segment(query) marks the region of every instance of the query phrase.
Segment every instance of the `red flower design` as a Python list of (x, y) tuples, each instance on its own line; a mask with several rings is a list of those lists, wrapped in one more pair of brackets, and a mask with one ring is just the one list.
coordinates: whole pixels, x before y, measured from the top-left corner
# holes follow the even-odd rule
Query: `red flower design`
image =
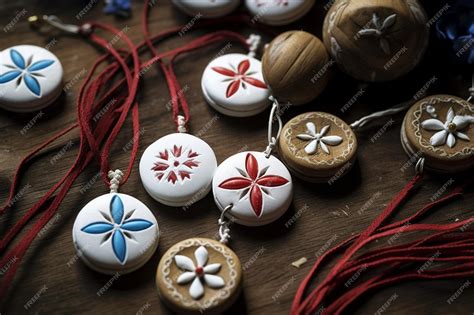
[(265, 175), (269, 167), (268, 166), (260, 170), (257, 160), (252, 154), (248, 153), (246, 157), (245, 166), (246, 172), (237, 168), (242, 177), (232, 177), (220, 183), (218, 187), (231, 190), (238, 190), (245, 189), (241, 195), (241, 199), (250, 193), (250, 200), (253, 210), (258, 217), (260, 217), (262, 213), (263, 203), (263, 193), (269, 194), (268, 190), (265, 188), (282, 186), (289, 182), (288, 180), (283, 177), (276, 175)]
[(250, 61), (247, 59), (240, 62), (236, 71), (222, 67), (212, 67), (212, 69), (220, 74), (232, 78), (223, 80), (226, 81), (231, 81), (227, 88), (226, 97), (228, 98), (235, 94), (239, 89), (241, 85), (245, 90), (247, 83), (256, 87), (260, 88), (267, 89), (267, 85), (263, 82), (249, 76), (255, 74), (255, 72), (248, 72), (250, 65)]
[(166, 149), (162, 152), (159, 152), (159, 161), (155, 163), (152, 170), (156, 172), (156, 177), (160, 180), (164, 178), (169, 182), (176, 183), (180, 178), (183, 182), (186, 178), (190, 180), (192, 172), (190, 170), (199, 166), (199, 162), (194, 159), (200, 155), (190, 149), (183, 153), (183, 147), (174, 145), (173, 150)]

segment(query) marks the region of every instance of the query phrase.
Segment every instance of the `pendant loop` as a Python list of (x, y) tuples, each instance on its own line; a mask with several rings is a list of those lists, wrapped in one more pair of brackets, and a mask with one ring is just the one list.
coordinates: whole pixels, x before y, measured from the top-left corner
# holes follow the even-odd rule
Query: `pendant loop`
[(249, 51), (248, 55), (251, 57), (255, 58), (256, 54), (257, 51), (261, 41), (261, 36), (256, 34), (250, 34), (249, 38), (246, 41), (249, 46)]
[(230, 239), (230, 230), (229, 226), (232, 221), (230, 219), (229, 221), (225, 220), (225, 214), (232, 209), (233, 205), (234, 204), (230, 204), (222, 211), (220, 217), (218, 221), (219, 229), (219, 242), (225, 244), (227, 244), (229, 239)]
[(417, 175), (422, 175), (424, 171), (424, 167), (425, 159), (426, 158), (423, 157), (419, 158), (415, 166), (415, 171)]
[(114, 171), (109, 171), (108, 176), (110, 180), (110, 193), (117, 193), (118, 191), (119, 186), (124, 174), (123, 173), (121, 170), (118, 169)]
[(185, 116), (179, 115), (177, 117), (177, 129), (179, 133), (187, 133), (186, 122)]
[(41, 31), (43, 26), (46, 24), (67, 33), (89, 35), (92, 31), (92, 26), (89, 24), (84, 24), (80, 26), (72, 24), (66, 24), (61, 21), (57, 16), (53, 15), (43, 15), (41, 16), (29, 16), (28, 20), (31, 26)]
[[(264, 152), (266, 157), (269, 158), (274, 148), (277, 144), (277, 142), (280, 136), (281, 132), (283, 126), (281, 118), (281, 111), (279, 102), (272, 96), (270, 96), (270, 99), (273, 103), (269, 119), (268, 126), (268, 145)], [(276, 136), (273, 136), (273, 126), (275, 119), (278, 123), (278, 127), (277, 131)]]

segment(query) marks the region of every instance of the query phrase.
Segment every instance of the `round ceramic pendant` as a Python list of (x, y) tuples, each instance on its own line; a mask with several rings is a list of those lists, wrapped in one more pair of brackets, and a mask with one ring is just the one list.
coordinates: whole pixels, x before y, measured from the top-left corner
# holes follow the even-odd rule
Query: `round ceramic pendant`
[(184, 133), (174, 133), (161, 138), (149, 146), (145, 151), (141, 159), (139, 167), (141, 180), (147, 192), (156, 200), (164, 204), (171, 206), (189, 206), (203, 198), (211, 189), (212, 178), (217, 167), (217, 163), (215, 155), (211, 147), (204, 141), (192, 135)]
[(220, 314), (233, 304), (239, 295), (242, 279), (242, 272), (239, 259), (233, 251), (226, 246), (214, 240), (202, 238), (192, 238), (176, 244), (167, 251), (162, 258), (157, 269), (156, 282), (161, 297), (171, 308), (179, 314)]
[(337, 117), (327, 113), (319, 112), (310, 112), (298, 116), (290, 120), (283, 128), (279, 141), (279, 147), (282, 158), (295, 175), (305, 180), (312, 182), (329, 182), (333, 179), (335, 180), (346, 174), (352, 167), (356, 158), (357, 148), (357, 141), (356, 136), (348, 124)]
[(20, 45), (3, 50), (0, 54), (0, 107), (12, 112), (30, 112), (39, 110), (51, 104), (61, 95), (62, 89), (63, 69), (61, 63), (55, 55), (46, 49), (37, 46), (27, 45)]
[(91, 268), (101, 273), (108, 274), (118, 273), (122, 274), (129, 273), (143, 266), (151, 257), (157, 248), (159, 240), (159, 230), (157, 222), (151, 211), (140, 201), (128, 195), (119, 193), (110, 193), (96, 198), (88, 203), (78, 214), (73, 227), (73, 241), (79, 257)]
[(242, 54), (227, 54), (213, 60), (206, 68), (203, 74), (201, 83), (203, 95), (208, 103), (216, 110), (225, 115), (237, 117), (246, 117), (258, 114), (266, 109), (271, 103), (269, 100), (270, 93), (263, 79), (261, 62), (255, 58)]
[(285, 25), (294, 22), (302, 17), (310, 11), (316, 0), (300, 0), (296, 1), (292, 0), (246, 0), (246, 5), (251, 14), (253, 15), (255, 20), (262, 23), (270, 25)]
[(401, 133), (402, 144), (409, 157), (425, 158), (424, 167), (432, 171), (443, 173), (451, 173), (464, 171), (474, 166), (474, 105), (458, 97), (446, 95), (436, 95), (425, 98), (418, 102), (407, 112), (402, 126)]
[(206, 18), (214, 18), (224, 16), (230, 13), (236, 9), (240, 5), (240, 0), (172, 0), (172, 3), (183, 12), (188, 15), (194, 17), (200, 16)]
[(365, 81), (376, 82), (393, 80), (409, 72), (419, 63), (428, 45), (429, 36), (428, 19), (421, 4), (416, 0), (394, 1), (390, 0), (362, 1), (336, 0), (327, 14), (324, 22), (323, 33), (324, 44), (334, 60), (342, 70), (354, 78)]
[(291, 203), (293, 192), (293, 185), (290, 173), (282, 162), (272, 155), (268, 159), (262, 152), (241, 152), (230, 157), (223, 162), (218, 168), (214, 176), (213, 183), (213, 192), (215, 201), (222, 212), (227, 206), (232, 205), (231, 209), (226, 212), (226, 215), (234, 221), (240, 224), (250, 226), (258, 226), (270, 223), (281, 217), (289, 207)]
[(265, 50), (262, 60), (262, 69), (264, 78), (270, 89), (273, 96), (282, 103), (287, 102), (291, 105), (300, 105), (305, 104), (313, 100), (321, 94), (325, 88), (329, 80), (333, 61), (331, 61), (323, 44), (318, 38), (311, 34), (303, 31), (288, 31), (277, 36), (268, 46)]

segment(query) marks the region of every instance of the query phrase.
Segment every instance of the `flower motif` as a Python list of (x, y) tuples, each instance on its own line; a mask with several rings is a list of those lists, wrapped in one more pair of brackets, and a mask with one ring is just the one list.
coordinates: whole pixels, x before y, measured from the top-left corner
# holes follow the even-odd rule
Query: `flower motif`
[(129, 219), (134, 214), (135, 209), (124, 215), (124, 206), (122, 200), (118, 195), (114, 195), (111, 200), (109, 209), (110, 215), (98, 210), (107, 221), (94, 222), (82, 228), (81, 231), (91, 234), (102, 234), (106, 233), (101, 243), (103, 244), (112, 238), (111, 244), (115, 255), (122, 265), (126, 262), (127, 253), (126, 238), (130, 239), (134, 239), (133, 232), (137, 232), (145, 230), (152, 226), (154, 224), (148, 220), (140, 219)]
[(396, 13), (389, 16), (381, 23), (379, 16), (374, 12), (371, 23), (374, 25), (374, 28), (364, 28), (359, 31), (357, 35), (364, 36), (374, 36), (379, 39), (380, 47), (388, 56), (391, 52), (390, 44), (386, 38), (387, 34), (387, 30), (395, 24), (396, 18)]
[(286, 178), (276, 175), (265, 175), (268, 170), (269, 166), (262, 168), (264, 169), (259, 170), (259, 166), (256, 158), (252, 154), (248, 153), (246, 157), (245, 165), (246, 171), (236, 168), (238, 172), (243, 176), (241, 177), (232, 177), (220, 183), (218, 187), (231, 190), (243, 190), (240, 196), (240, 201), (249, 194), (252, 208), (258, 218), (262, 215), (263, 201), (263, 196), (262, 191), (264, 194), (271, 195), (267, 188), (283, 186), (289, 182)]
[(173, 150), (166, 149), (157, 156), (160, 159), (153, 165), (155, 166), (151, 169), (156, 172), (156, 176), (159, 180), (164, 179), (174, 184), (179, 180), (184, 181), (187, 177), (189, 180), (192, 173), (190, 170), (199, 166), (199, 162), (194, 159), (200, 154), (194, 152), (190, 149), (186, 150), (183, 155), (183, 150), (182, 146), (178, 146), (174, 145)]
[(254, 86), (260, 88), (267, 89), (267, 85), (263, 82), (255, 78), (249, 77), (257, 72), (248, 72), (250, 65), (250, 61), (247, 59), (240, 62), (236, 71), (233, 65), (229, 66), (233, 69), (229, 69), (222, 67), (212, 67), (212, 69), (222, 75), (229, 77), (228, 79), (224, 79), (223, 82), (230, 82), (227, 88), (226, 97), (228, 98), (235, 94), (239, 89), (241, 85), (245, 89), (247, 88), (246, 83)]
[(464, 129), (469, 126), (469, 124), (474, 122), (474, 117), (466, 115), (455, 115), (453, 108), (452, 107), (448, 110), (445, 124), (439, 120), (434, 118), (425, 120), (421, 123), (421, 127), (426, 130), (431, 131), (439, 131), (430, 138), (430, 144), (434, 146), (438, 146), (446, 144), (451, 148), (455, 147), (456, 141), (456, 137), (466, 141), (470, 141), (470, 138), (465, 134), (459, 131)]
[(305, 148), (305, 152), (310, 155), (317, 153), (318, 145), (320, 145), (322, 149), (326, 154), (330, 154), (330, 151), (327, 145), (336, 146), (340, 144), (343, 140), (340, 136), (324, 136), (328, 131), (330, 127), (329, 125), (324, 126), (318, 134), (314, 123), (310, 122), (306, 124), (307, 129), (306, 133), (297, 135), (297, 138), (304, 141), (310, 141), (309, 143)]
[(195, 250), (194, 255), (196, 262), (196, 266), (191, 258), (181, 255), (176, 255), (174, 258), (176, 265), (184, 271), (177, 279), (177, 284), (184, 285), (193, 282), (189, 288), (189, 293), (194, 300), (200, 299), (204, 294), (204, 284), (214, 289), (222, 288), (225, 284), (222, 277), (215, 275), (222, 268), (220, 263), (207, 264), (209, 256), (207, 249), (202, 245)]
[(33, 56), (30, 56), (26, 62), (23, 56), (16, 50), (11, 48), (10, 53), (10, 57), (14, 65), (5, 65), (7, 68), (14, 69), (1, 75), (0, 76), (0, 85), (11, 81), (17, 79), (16, 83), (17, 87), (24, 81), (28, 89), (35, 95), (39, 97), (41, 96), (41, 87), (37, 79), (39, 77), (43, 77), (43, 74), (37, 72), (51, 66), (54, 62), (54, 60), (42, 60), (32, 63)]

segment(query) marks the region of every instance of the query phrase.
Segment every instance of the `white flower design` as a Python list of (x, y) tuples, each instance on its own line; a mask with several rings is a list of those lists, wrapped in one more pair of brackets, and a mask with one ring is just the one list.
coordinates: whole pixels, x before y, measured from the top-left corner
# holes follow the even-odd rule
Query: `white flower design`
[(374, 13), (372, 17), (371, 24), (373, 24), (374, 28), (364, 28), (358, 32), (358, 36), (373, 36), (379, 39), (380, 48), (382, 49), (385, 54), (389, 55), (391, 52), (390, 44), (386, 37), (387, 35), (387, 30), (395, 24), (396, 20), (396, 14), (389, 15), (382, 23), (377, 13)]
[(329, 125), (324, 126), (318, 134), (314, 123), (310, 122), (306, 124), (307, 129), (306, 133), (297, 135), (297, 138), (304, 141), (311, 141), (305, 148), (305, 152), (310, 155), (317, 153), (318, 145), (320, 145), (322, 149), (326, 154), (330, 154), (329, 147), (328, 149), (327, 145), (334, 146), (338, 145), (344, 140), (338, 136), (324, 136), (328, 131), (330, 127)]
[(466, 141), (470, 141), (470, 137), (459, 131), (464, 129), (469, 126), (469, 124), (474, 122), (474, 117), (467, 115), (455, 115), (453, 108), (452, 107), (448, 110), (445, 124), (439, 120), (434, 118), (425, 120), (421, 123), (421, 127), (426, 130), (431, 131), (439, 131), (430, 138), (430, 144), (434, 146), (438, 146), (446, 144), (451, 148), (455, 147), (456, 141), (456, 137)]
[(204, 284), (205, 284), (214, 289), (222, 288), (225, 284), (223, 278), (214, 274), (218, 272), (221, 268), (221, 264), (217, 263), (206, 265), (208, 261), (208, 250), (203, 246), (201, 246), (195, 250), (194, 254), (196, 261), (196, 266), (191, 258), (181, 255), (176, 255), (174, 258), (176, 265), (184, 271), (177, 279), (177, 283), (181, 285), (187, 284), (193, 281), (189, 289), (189, 293), (194, 300), (200, 299), (204, 294)]

